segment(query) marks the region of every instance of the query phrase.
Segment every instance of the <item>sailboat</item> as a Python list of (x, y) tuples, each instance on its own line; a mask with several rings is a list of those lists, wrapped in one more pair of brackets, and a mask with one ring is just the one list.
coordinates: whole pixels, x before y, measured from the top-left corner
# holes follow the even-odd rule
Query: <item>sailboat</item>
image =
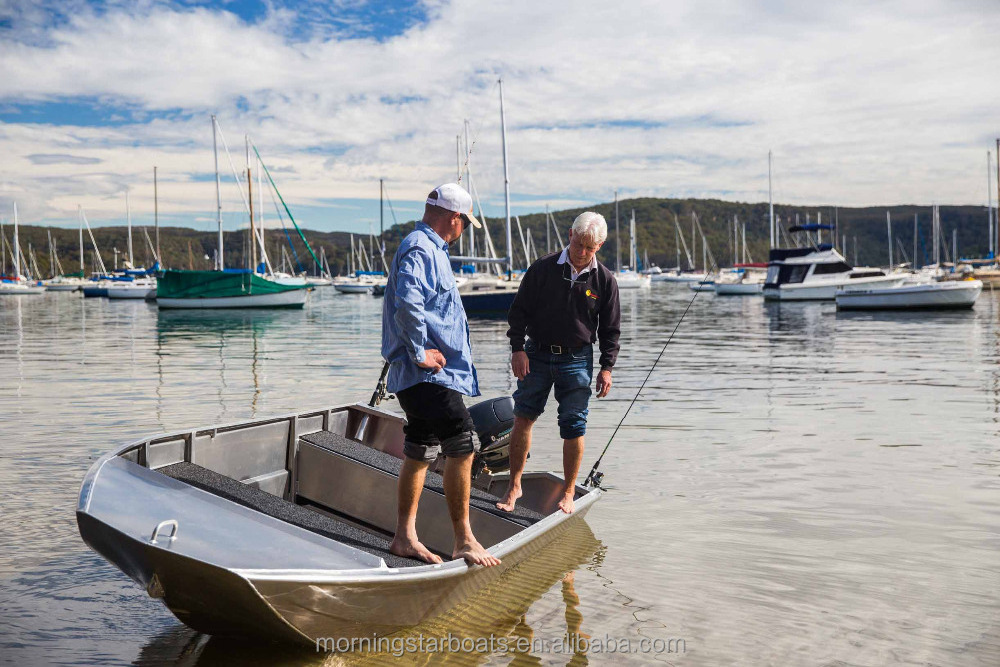
[(126, 190), (126, 210), (128, 234), (127, 257), (125, 280), (115, 280), (107, 289), (107, 295), (109, 299), (155, 299), (157, 284), (156, 278), (147, 277), (145, 269), (135, 269), (134, 264), (132, 225), (128, 194)]
[[(505, 314), (509, 311), (518, 290), (518, 282), (514, 279), (510, 203), (510, 192), (503, 87), (503, 79), (498, 79), (504, 176), (506, 248), (507, 257), (503, 258), (496, 257), (489, 231), (479, 202), (479, 218), (483, 223), (482, 230), (490, 257), (460, 256), (453, 256), (452, 260), (461, 263), (471, 262), (475, 264), (506, 265), (506, 275), (504, 279), (495, 281), (491, 279), (484, 281), (486, 288), (480, 289), (470, 281), (460, 292), (464, 309), (470, 314), (490, 315)], [(472, 185), (470, 175), (470, 194), (479, 199)], [(466, 164), (468, 165), (470, 151), (466, 152)]]
[[(677, 266), (676, 270), (659, 274), (651, 278), (655, 282), (683, 283), (702, 282), (706, 277), (705, 272), (700, 272), (693, 270), (695, 266), (685, 238), (681, 229), (679, 223), (676, 213), (673, 213), (675, 225), (675, 241), (677, 256)], [(682, 271), (681, 266), (681, 257), (680, 253), (682, 246), (687, 260), (687, 264), (692, 270), (688, 271)], [(694, 243), (694, 229), (692, 229), (692, 243)]]
[(22, 275), (21, 268), (24, 256), (20, 248), (19, 237), (18, 216), (16, 202), (13, 206), (14, 226), (13, 244), (11, 252), (14, 263), (14, 271), (11, 277), (4, 276), (0, 282), (0, 295), (37, 295), (45, 292), (44, 286), (31, 280), (30, 270), (25, 260), (24, 269), (28, 276)]
[[(51, 231), (48, 235), (51, 260), (50, 261), (53, 276), (50, 280), (43, 281), (47, 291), (74, 292), (80, 290), (84, 282), (82, 278), (83, 275), (82, 262), (81, 267), (80, 277), (70, 276), (66, 276), (63, 268), (59, 259), (56, 244), (52, 241)], [(83, 256), (82, 229), (81, 223), (80, 233), (81, 260)]]
[(636, 289), (650, 286), (651, 280), (650, 275), (638, 273), (635, 269), (637, 265), (637, 253), (635, 219), (634, 208), (631, 213), (630, 224), (630, 248), (629, 250), (631, 267), (625, 267), (614, 274), (617, 281), (619, 289)]
[[(158, 281), (156, 296), (157, 305), (161, 308), (227, 309), (232, 308), (303, 308), (307, 297), (307, 286), (303, 280), (300, 284), (286, 284), (257, 273), (254, 269), (226, 269), (224, 263), (221, 194), (221, 185), (218, 168), (217, 133), (218, 123), (214, 114), (212, 118), (217, 200), (218, 244), (215, 269), (202, 271), (166, 270)], [(258, 230), (253, 219), (251, 202), (249, 207), (251, 214), (250, 227), (264, 254), (262, 229)], [(248, 178), (248, 190), (253, 179)], [(263, 258), (266, 266), (266, 253)]]

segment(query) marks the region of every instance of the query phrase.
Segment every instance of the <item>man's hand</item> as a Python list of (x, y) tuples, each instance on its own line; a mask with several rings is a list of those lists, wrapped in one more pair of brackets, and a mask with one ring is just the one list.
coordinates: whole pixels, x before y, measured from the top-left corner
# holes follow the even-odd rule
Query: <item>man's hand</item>
[(513, 352), (511, 359), (511, 366), (514, 376), (519, 380), (523, 380), (529, 372), (529, 360), (527, 354), (523, 351)]
[(446, 364), (445, 358), (439, 350), (435, 349), (425, 349), (425, 362), (416, 364), (420, 367), (429, 370), (433, 373), (439, 372)]
[(604, 369), (599, 372), (596, 385), (597, 395), (598, 398), (603, 398), (608, 394), (612, 385), (611, 370)]

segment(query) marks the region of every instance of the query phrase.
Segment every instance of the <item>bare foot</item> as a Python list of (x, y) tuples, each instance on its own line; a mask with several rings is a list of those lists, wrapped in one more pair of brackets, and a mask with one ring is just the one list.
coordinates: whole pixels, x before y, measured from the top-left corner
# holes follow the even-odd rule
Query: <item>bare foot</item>
[(558, 504), (559, 509), (568, 514), (572, 514), (575, 510), (574, 497), (574, 491), (569, 491)]
[(401, 557), (410, 558), (415, 558), (431, 564), (442, 563), (442, 559), (430, 551), (419, 541), (396, 537), (390, 545), (390, 553)]
[(469, 565), (480, 565), (485, 567), (489, 567), (498, 565), (502, 562), (490, 553), (477, 541), (473, 539), (472, 541), (457, 546), (453, 553), (453, 559), (463, 558)]
[(516, 502), (522, 495), (522, 491), (520, 486), (512, 487), (509, 486), (506, 493), (500, 502), (496, 503), (497, 508), (507, 512), (514, 512)]

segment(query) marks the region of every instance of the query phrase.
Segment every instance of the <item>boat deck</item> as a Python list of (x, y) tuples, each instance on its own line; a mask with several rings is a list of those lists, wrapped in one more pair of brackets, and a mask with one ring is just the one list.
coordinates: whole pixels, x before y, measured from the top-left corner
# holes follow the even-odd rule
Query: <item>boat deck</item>
[[(216, 496), (281, 521), (384, 559), (387, 567), (398, 568), (426, 565), (422, 561), (397, 556), (389, 552), (391, 537), (390, 518), (394, 519), (394, 503), (390, 503), (393, 516), (378, 520), (330, 498), (327, 494), (337, 485), (334, 471), (320, 467), (331, 462), (308, 457), (298, 463), (309, 470), (309, 474), (300, 480), (293, 502), (194, 463), (180, 462), (157, 468), (157, 472)], [(403, 460), (330, 431), (320, 431), (300, 436), (300, 440), (306, 448), (310, 445), (348, 463), (351, 467), (377, 471), (383, 478), (382, 496), (394, 491)], [(543, 519), (544, 515), (519, 505), (513, 513), (502, 512), (494, 505), (500, 499), (477, 488), (471, 488), (470, 510), (481, 519), (486, 515), (492, 516), (492, 521), (511, 527), (500, 535), (512, 534)], [(444, 504), (444, 481), (441, 475), (428, 470), (425, 480), (422, 507), (429, 511), (436, 505)], [(445, 550), (451, 539), (436, 539), (438, 548), (428, 545), (447, 561), (451, 556)], [(450, 522), (446, 530), (450, 536)]]
[(181, 462), (158, 469), (158, 472), (253, 510), (382, 558), (388, 567), (407, 567), (425, 565), (422, 561), (397, 556), (389, 552), (390, 539), (288, 501), (254, 487), (240, 482), (192, 463)]

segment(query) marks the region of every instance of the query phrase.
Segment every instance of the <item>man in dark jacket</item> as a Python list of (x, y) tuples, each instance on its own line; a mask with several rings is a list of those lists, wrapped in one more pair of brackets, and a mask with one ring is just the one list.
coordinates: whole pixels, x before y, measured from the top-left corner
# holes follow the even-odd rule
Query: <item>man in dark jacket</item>
[(543, 411), (550, 391), (554, 388), (560, 433), (564, 441), (564, 494), (558, 505), (566, 514), (574, 511), (574, 490), (582, 458), (593, 372), (593, 343), (600, 341), (600, 369), (596, 383), (597, 397), (607, 396), (612, 384), (611, 372), (619, 350), (620, 308), (617, 281), (612, 273), (595, 259), (607, 236), (607, 225), (602, 215), (586, 211), (575, 219), (569, 235), (569, 246), (561, 252), (542, 257), (529, 268), (522, 280), (508, 315), (512, 370), (519, 383), (514, 394), (515, 418), (510, 449), (510, 480), (507, 492), (497, 507), (511, 512), (521, 494), (521, 477), (530, 448), (533, 423)]

